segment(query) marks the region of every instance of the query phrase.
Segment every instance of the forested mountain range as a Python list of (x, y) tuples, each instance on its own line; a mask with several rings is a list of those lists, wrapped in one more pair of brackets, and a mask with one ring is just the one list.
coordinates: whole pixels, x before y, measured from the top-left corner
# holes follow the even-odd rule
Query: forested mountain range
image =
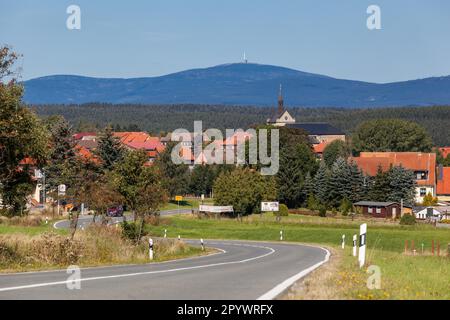
[[(264, 123), (274, 112), (273, 108), (265, 107), (210, 105), (139, 105), (86, 104), (82, 105), (42, 105), (32, 106), (42, 117), (58, 114), (62, 115), (67, 119), (79, 130), (101, 129), (108, 124), (123, 128), (131, 128), (135, 130), (145, 130), (157, 135), (162, 131), (171, 131), (178, 128), (193, 130), (193, 121), (202, 119), (204, 129), (210, 128), (227, 129), (247, 128), (252, 125)], [(438, 146), (450, 146), (450, 106), (437, 106), (433, 107), (410, 107), (370, 109), (372, 108), (356, 109), (334, 108), (288, 108), (289, 112), (295, 117), (297, 122), (328, 122), (348, 133), (352, 132), (359, 124), (367, 120), (382, 118), (396, 118), (414, 121), (425, 127), (432, 137), (434, 142)]]
[(94, 78), (70, 75), (54, 75), (24, 81), (25, 91), (24, 101), (33, 104), (80, 104), (92, 102), (122, 104), (209, 104), (271, 106), (276, 102), (279, 85), (283, 85), (286, 104), (290, 106), (309, 107), (336, 107), (351, 108), (397, 106), (425, 106), (450, 104), (450, 77), (438, 77), (393, 83), (379, 84), (360, 81), (346, 80), (276, 66), (245, 63), (235, 63), (200, 69), (194, 69), (157, 77), (121, 79)]

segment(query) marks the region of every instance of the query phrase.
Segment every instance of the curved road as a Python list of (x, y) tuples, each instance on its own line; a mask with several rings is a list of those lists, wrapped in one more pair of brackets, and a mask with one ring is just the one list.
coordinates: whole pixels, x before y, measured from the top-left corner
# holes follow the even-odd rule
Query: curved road
[(0, 299), (137, 299), (204, 300), (229, 299), (248, 300), (261, 299), (268, 300), (273, 299), (299, 279), (328, 260), (329, 254), (325, 249), (300, 245), (291, 244), (238, 241), (210, 241), (205, 245), (217, 248), (220, 252), (212, 255), (161, 263), (93, 268), (86, 268), (81, 270), (80, 290), (71, 290), (67, 288), (67, 282), (71, 283), (65, 270), (16, 274), (0, 274)]

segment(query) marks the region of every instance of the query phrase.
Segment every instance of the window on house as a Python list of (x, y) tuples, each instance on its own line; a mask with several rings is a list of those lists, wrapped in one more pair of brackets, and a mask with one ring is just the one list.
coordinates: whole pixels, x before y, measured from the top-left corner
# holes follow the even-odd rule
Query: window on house
[(378, 207), (377, 206), (376, 211), (377, 214), (381, 214), (381, 209), (382, 208)]
[(373, 213), (373, 208), (372, 207), (368, 207), (368, 213)]
[(416, 178), (416, 180), (427, 180), (428, 178), (428, 172), (426, 171), (417, 171), (415, 172)]
[(425, 197), (427, 195), (427, 191), (426, 188), (420, 188), (420, 195), (421, 197)]

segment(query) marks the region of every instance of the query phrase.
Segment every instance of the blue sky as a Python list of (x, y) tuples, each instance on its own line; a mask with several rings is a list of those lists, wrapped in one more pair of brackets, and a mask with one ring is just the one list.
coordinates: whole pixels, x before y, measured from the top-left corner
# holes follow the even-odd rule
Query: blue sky
[[(278, 65), (340, 78), (380, 82), (398, 81), (450, 74), (450, 1), (446, 0), (256, 0), (132, 0), (125, 1), (88, 0), (0, 0), (0, 43), (7, 43), (24, 55), (22, 63), (24, 79), (53, 74), (74, 74), (99, 77), (139, 77), (161, 75), (182, 70), (240, 61), (245, 51), (250, 62)], [(382, 30), (369, 31), (366, 26), (367, 8), (371, 3), (381, 7)], [(80, 5), (82, 24), (81, 30), (67, 30), (66, 25), (66, 8), (72, 4)]]

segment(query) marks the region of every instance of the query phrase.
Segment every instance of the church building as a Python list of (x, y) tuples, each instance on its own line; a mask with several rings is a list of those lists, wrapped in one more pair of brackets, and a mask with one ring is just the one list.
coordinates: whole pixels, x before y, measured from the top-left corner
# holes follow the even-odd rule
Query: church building
[(301, 129), (307, 132), (310, 140), (318, 155), (321, 154), (320, 150), (323, 150), (330, 143), (336, 140), (346, 141), (346, 137), (344, 132), (328, 123), (297, 123), (295, 118), (284, 108), (284, 100), (282, 90), (281, 84), (278, 99), (278, 108), (275, 114), (271, 118), (267, 119), (267, 124), (279, 127), (284, 127)]
[(284, 109), (284, 101), (282, 93), (282, 87), (280, 84), (280, 89), (278, 99), (278, 107), (277, 111), (271, 118), (267, 119), (267, 124), (273, 125), (276, 126), (285, 126), (288, 124), (293, 124), (297, 121), (292, 117), (288, 111)]

